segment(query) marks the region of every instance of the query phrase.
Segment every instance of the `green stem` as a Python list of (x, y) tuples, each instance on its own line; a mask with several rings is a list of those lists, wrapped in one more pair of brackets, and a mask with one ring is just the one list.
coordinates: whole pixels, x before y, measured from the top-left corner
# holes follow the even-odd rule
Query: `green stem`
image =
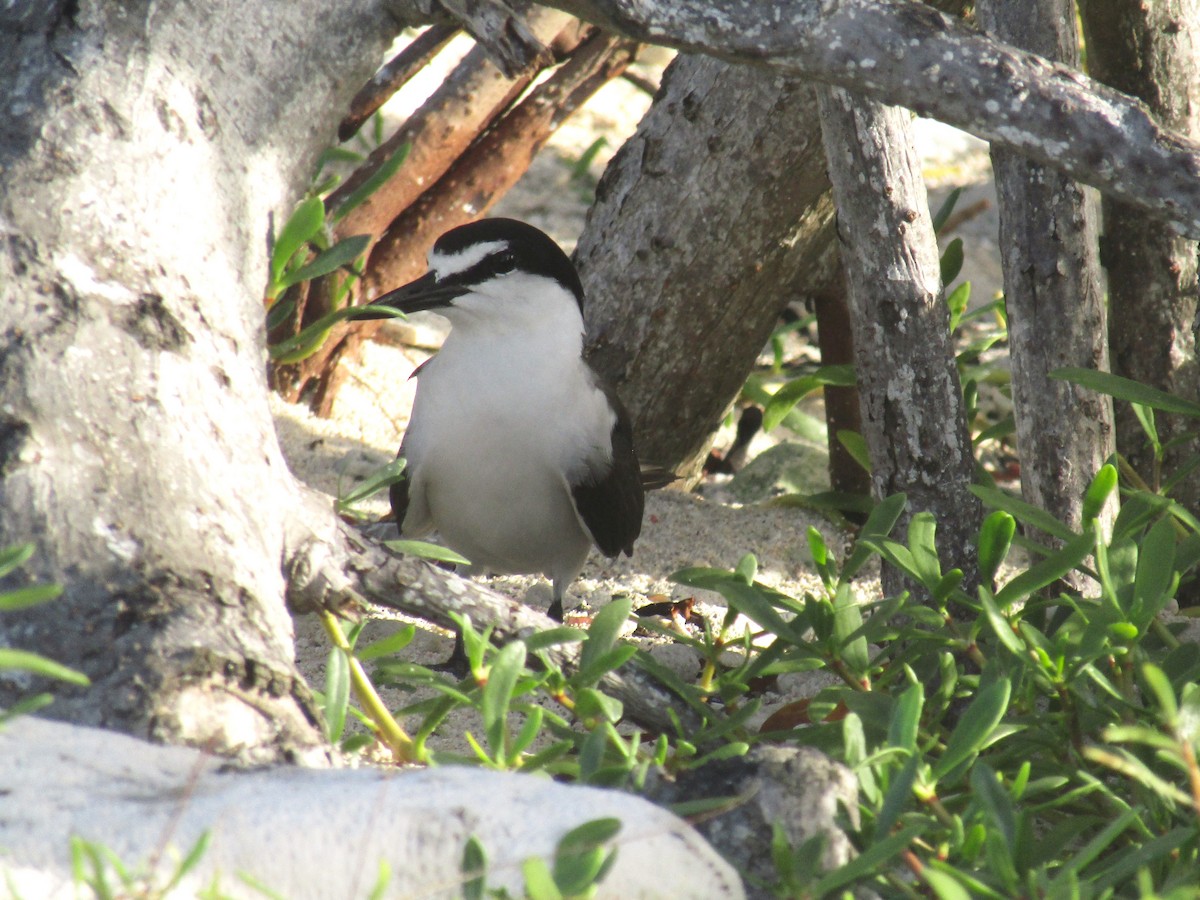
[(392, 716), (379, 696), (357, 657), (353, 653), (351, 648), (332, 613), (322, 610), (319, 614), (323, 627), (333, 643), (347, 655), (352, 687), (364, 712), (374, 724), (378, 735), (391, 750), (397, 763), (421, 762), (414, 743)]

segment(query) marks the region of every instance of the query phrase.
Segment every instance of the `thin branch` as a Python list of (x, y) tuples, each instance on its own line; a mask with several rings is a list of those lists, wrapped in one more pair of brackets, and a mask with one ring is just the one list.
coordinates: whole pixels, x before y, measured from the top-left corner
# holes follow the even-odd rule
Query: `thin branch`
[[(457, 627), (449, 613), (468, 614), (473, 622), (493, 624), (495, 638), (502, 641), (524, 638), (536, 631), (560, 626), (547, 616), (475, 582), (422, 561), (393, 555), (346, 523), (335, 521), (322, 535), (298, 523), (295, 528), (305, 530), (292, 538), (287, 569), (289, 605), (299, 612), (337, 608), (356, 600), (394, 609), (450, 629)], [(673, 731), (672, 711), (688, 734), (696, 732), (700, 724), (698, 714), (640, 670), (628, 665), (603, 677), (600, 688), (623, 703), (626, 719), (654, 733)], [(546, 652), (552, 663), (568, 673), (578, 671), (581, 650), (578, 644), (552, 646)], [(303, 522), (331, 522), (331, 512), (317, 498), (309, 501)]]
[(460, 30), (456, 25), (436, 24), (427, 29), (381, 68), (359, 92), (351, 103), (349, 112), (338, 127), (338, 141), (348, 141), (376, 111), (439, 53)]
[(788, 0), (763, 5), (759, 0), (729, 0), (717, 10), (710, 0), (549, 0), (548, 4), (641, 41), (773, 68), (862, 92), (883, 103), (904, 106), (1005, 146), (1173, 223), (1184, 234), (1200, 238), (1200, 144), (1161, 127), (1140, 102), (1092, 80), (1074, 70), (994, 40), (925, 5), (904, 0)]

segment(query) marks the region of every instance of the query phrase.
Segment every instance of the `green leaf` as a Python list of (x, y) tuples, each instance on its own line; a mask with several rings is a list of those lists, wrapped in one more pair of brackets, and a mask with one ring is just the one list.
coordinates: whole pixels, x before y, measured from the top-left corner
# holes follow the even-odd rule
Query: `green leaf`
[(756, 578), (758, 565), (756, 557), (750, 553), (742, 555), (734, 570), (734, 575), (747, 585), (753, 584)]
[[(1165, 834), (1140, 843), (1136, 847), (1136, 853), (1114, 853), (1104, 859), (1110, 864), (1099, 873), (1089, 872), (1089, 887), (1099, 896), (1104, 896), (1104, 892), (1126, 881), (1140, 869), (1145, 870), (1158, 861), (1176, 853), (1186, 842), (1195, 841), (1195, 825), (1173, 829)], [(1182, 889), (1169, 893), (1165, 892), (1156, 895), (1164, 900), (1194, 900), (1196, 894), (1193, 887), (1184, 885)], [(1142, 893), (1143, 897), (1156, 896), (1147, 891)]]
[(583, 688), (577, 692), (576, 699), (575, 714), (582, 719), (599, 718), (615, 724), (620, 720), (623, 714), (623, 705), (620, 701), (592, 688)]
[(578, 629), (565, 626), (560, 626), (533, 633), (523, 638), (529, 652), (533, 653), (563, 644), (583, 642), (586, 638)]
[(882, 500), (874, 509), (863, 526), (858, 541), (844, 563), (842, 569), (842, 580), (847, 581), (853, 578), (874, 552), (869, 543), (864, 542), (863, 538), (884, 538), (891, 532), (903, 511), (907, 499), (905, 494), (896, 494)]
[(813, 558), (814, 564), (819, 568), (824, 567), (829, 559), (828, 548), (823, 536), (819, 530), (810, 525), (807, 531), (807, 536), (810, 552)]
[(946, 748), (933, 769), (934, 779), (940, 779), (977, 754), (987, 743), (1007, 708), (1011, 692), (1011, 682), (1006, 678), (1000, 678), (979, 691), (963, 714), (947, 742)]
[(1109, 497), (1117, 487), (1118, 475), (1115, 467), (1110, 464), (1104, 464), (1097, 473), (1086, 490), (1082, 505), (1082, 519), (1085, 523), (1093, 520), (1098, 517)]
[(1153, 409), (1140, 403), (1134, 403), (1130, 406), (1156, 454), (1161, 453), (1161, 442), (1157, 428)]
[(40, 694), (27, 696), (6, 709), (0, 710), (0, 729), (8, 722), (26, 715), (31, 715), (52, 704), (55, 698), (49, 692)]
[(326, 738), (331, 743), (336, 743), (341, 739), (344, 729), (349, 705), (350, 683), (350, 674), (347, 653), (338, 647), (333, 647), (328, 654), (325, 684), (325, 700)]
[(911, 801), (914, 784), (921, 759), (918, 755), (912, 753), (898, 772), (894, 774), (881, 804), (875, 821), (874, 834), (880, 837), (887, 835), (892, 829), (901, 814)]
[(614, 648), (632, 609), (632, 601), (626, 596), (614, 600), (598, 611), (594, 616), (582, 648), (579, 667), (581, 673), (590, 669)]
[(460, 565), (470, 565), (470, 561), (463, 556), (448, 548), (428, 542), (408, 539), (399, 539), (391, 541), (385, 541), (383, 545), (401, 554), (439, 562), (445, 562)]
[(333, 214), (333, 221), (339, 221), (351, 211), (363, 203), (392, 177), (407, 157), (411, 149), (411, 143), (405, 142), (394, 153), (339, 205)]
[(621, 828), (620, 819), (604, 818), (588, 822), (568, 832), (560, 841), (556, 849), (553, 867), (553, 878), (556, 888), (567, 897), (582, 895), (595, 884), (610, 863), (609, 859), (616, 851), (606, 849), (606, 844), (612, 840)]
[(1096, 835), (1077, 853), (1067, 861), (1055, 882), (1061, 882), (1070, 874), (1077, 874), (1104, 852), (1137, 817), (1137, 811), (1133, 809), (1126, 809)]
[(994, 510), (983, 522), (977, 543), (979, 572), (981, 582), (989, 585), (993, 583), (997, 572), (1009, 552), (1016, 528), (1016, 522), (1012, 515), (1002, 510)]
[(374, 471), (351, 490), (338, 500), (338, 509), (341, 513), (355, 504), (403, 479), (407, 461), (402, 457), (398, 457), (386, 465)]
[(278, 283), (280, 287), (284, 288), (328, 274), (357, 259), (365, 250), (371, 240), (370, 235), (357, 235), (343, 239), (319, 254), (310, 262), (283, 276)]
[(290, 318), (296, 309), (296, 302), (294, 298), (289, 298), (272, 303), (269, 307), (266, 318), (266, 329), (268, 333), (272, 332)]
[[(340, 322), (354, 317), (362, 312), (362, 307), (354, 306), (336, 310), (320, 318), (293, 336), (270, 346), (268, 350), (271, 360), (278, 364), (287, 364), (301, 361), (314, 353), (324, 342), (331, 328)], [(385, 316), (396, 317), (404, 317), (399, 311), (382, 306), (372, 308)]]
[(1172, 523), (1167, 519), (1160, 519), (1148, 532), (1139, 549), (1134, 586), (1132, 611), (1156, 615), (1165, 605), (1175, 577), (1175, 538)]
[(978, 590), (978, 595), (988, 623), (1002, 645), (1014, 655), (1023, 661), (1027, 659), (1024, 645), (1019, 637), (1014, 632), (1010, 623), (999, 610), (990, 591), (981, 585)]
[(32, 652), (14, 649), (0, 648), (0, 671), (21, 671), (81, 686), (91, 685), (90, 679), (82, 673)]
[(270, 268), (270, 278), (272, 285), (278, 285), (288, 263), (300, 248), (321, 231), (325, 221), (324, 202), (318, 197), (309, 197), (300, 203), (282, 228), (272, 249)]
[(860, 606), (850, 584), (844, 581), (838, 586), (834, 599), (834, 638), (838, 643), (840, 657), (855, 675), (862, 677), (866, 673), (869, 663), (869, 653), (866, 638), (860, 632), (863, 622)]
[(364, 662), (384, 656), (392, 655), (403, 649), (411, 642), (415, 635), (415, 625), (401, 625), (393, 634), (384, 637), (356, 650), (356, 655), (359, 660)]
[(207, 829), (201, 833), (188, 852), (175, 868), (171, 876), (167, 882), (156, 889), (161, 891), (161, 896), (165, 897), (169, 896), (182, 880), (200, 861), (207, 852), (211, 843), (212, 832)]
[(839, 429), (836, 433), (836, 438), (863, 470), (870, 474), (872, 468), (867, 445), (861, 433), (848, 429)]
[(973, 768), (969, 778), (974, 802), (986, 813), (989, 820), (987, 826), (990, 831), (998, 831), (1004, 839), (1010, 855), (1014, 852), (1017, 836), (1017, 819), (1012, 797), (1000, 782), (995, 771), (980, 760)]
[(526, 656), (526, 647), (521, 641), (513, 641), (503, 647), (492, 661), (482, 693), (480, 713), (493, 754), (497, 759), (505, 756), (506, 719), (517, 681), (524, 667)]
[(63, 588), (59, 585), (32, 585), (0, 594), (0, 611), (12, 611), (32, 607), (55, 599), (61, 595)]
[(783, 618), (767, 598), (758, 585), (748, 585), (738, 580), (730, 578), (716, 583), (713, 588), (719, 592), (733, 608), (764, 629), (793, 643), (803, 643), (802, 631)]
[(534, 742), (540, 733), (546, 712), (541, 707), (533, 706), (526, 711), (526, 718), (520, 730), (512, 742), (509, 750), (508, 765), (515, 768), (520, 761), (520, 755)]
[(936, 529), (936, 519), (930, 511), (922, 511), (913, 515), (908, 525), (908, 544), (914, 568), (920, 582), (932, 590), (941, 579), (941, 570), (935, 541)]
[(958, 187), (951, 191), (932, 218), (932, 226), (935, 233), (940, 233), (945, 226), (962, 194), (964, 188)]
[(1185, 684), (1182, 689), (1180, 710), (1175, 727), (1177, 733), (1181, 739), (1195, 745), (1200, 741), (1200, 684), (1190, 682)]
[(1145, 663), (1142, 668), (1142, 673), (1146, 684), (1152, 691), (1162, 712), (1162, 719), (1169, 725), (1173, 725), (1177, 718), (1179, 712), (1174, 691), (1169, 680), (1161, 668), (1151, 663)]
[(1078, 567), (1094, 548), (1095, 540), (1093, 536), (1087, 533), (1074, 537), (1059, 550), (1015, 577), (996, 594), (995, 601), (998, 608), (1003, 609), (1055, 582)]
[(789, 381), (771, 396), (764, 409), (762, 429), (767, 433), (779, 425), (795, 405), (808, 394), (827, 386), (853, 387), (856, 383), (853, 365), (847, 364), (822, 366), (814, 372)]
[(970, 485), (969, 490), (987, 506), (1010, 513), (1019, 521), (1032, 526), (1050, 535), (1066, 541), (1076, 536), (1070, 528), (1043, 510), (999, 490), (978, 485)]
[(932, 890), (937, 900), (972, 900), (972, 895), (950, 874), (927, 866), (922, 872), (921, 876)]
[(968, 305), (971, 292), (971, 282), (961, 282), (947, 297), (947, 303), (950, 313), (950, 329), (952, 333), (961, 325), (963, 315)]
[(812, 896), (822, 897), (831, 895), (838, 889), (877, 872), (886, 870), (889, 862), (907, 848), (909, 844), (925, 830), (927, 824), (922, 822), (907, 827), (902, 830), (874, 842), (846, 864), (823, 876), (811, 890)]
[(1200, 404), (1120, 376), (1085, 368), (1066, 367), (1050, 372), (1049, 377), (1073, 382), (1086, 388), (1134, 403), (1139, 403), (1160, 411), (1178, 414), (1193, 418), (1200, 418)]
[(6, 576), (29, 560), (35, 551), (35, 544), (31, 542), (11, 546), (0, 550), (0, 578)]
[(919, 729), (919, 725), (924, 703), (924, 686), (918, 682), (909, 685), (901, 695), (895, 705), (889, 726), (888, 739), (888, 746), (901, 748), (915, 753)]
[(522, 874), (525, 884), (525, 894), (528, 900), (563, 900), (563, 896), (556, 886), (548, 864), (539, 857), (532, 857), (525, 860), (521, 863)]
[(940, 263), (941, 280), (943, 285), (949, 285), (960, 274), (964, 259), (962, 238), (954, 238), (946, 247), (941, 256)]

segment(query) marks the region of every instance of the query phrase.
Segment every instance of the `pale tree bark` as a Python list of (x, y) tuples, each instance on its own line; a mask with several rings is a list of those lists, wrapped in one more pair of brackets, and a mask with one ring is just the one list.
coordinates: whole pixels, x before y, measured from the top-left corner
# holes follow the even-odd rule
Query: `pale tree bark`
[[(1113, 372), (1189, 399), (1200, 400), (1200, 367), (1196, 355), (1195, 323), (1200, 290), (1197, 274), (1197, 243), (1175, 235), (1169, 226), (1122, 202), (1104, 199), (1101, 261), (1108, 273), (1109, 345)], [(1087, 68), (1096, 79), (1144, 101), (1163, 126), (1200, 140), (1200, 3), (1195, 0), (1158, 0), (1152, 4), (1125, 0), (1083, 0), (1080, 5), (1088, 49)], [(1159, 478), (1146, 436), (1128, 404), (1116, 405), (1116, 446), (1146, 482), (1156, 487)], [(1193, 421), (1160, 413), (1155, 415), (1159, 439), (1165, 444), (1194, 429)], [(1198, 469), (1176, 486), (1170, 494), (1192, 510), (1200, 508), (1200, 473)], [(1194, 440), (1186, 440), (1165, 452), (1163, 474), (1175, 473), (1195, 452)]]
[[(261, 302), (271, 221), (286, 217), (354, 91), (366, 80), (398, 26), (422, 19), (405, 0), (347, 0), (336, 5), (157, 2), (27, 2), (0, 11), (0, 481), (0, 543), (35, 540), (38, 551), (27, 577), (64, 584), (65, 597), (55, 605), (3, 618), (4, 641), (82, 666), (97, 684), (86, 697), (65, 689), (54, 709), (60, 716), (258, 759), (319, 755), (312, 703), (294, 668), (284, 599), (290, 583), (325, 583), (324, 603), (383, 590), (354, 568), (355, 552), (326, 503), (298, 488), (282, 463), (266, 401)], [(696, 3), (630, 5), (640, 15), (668, 8), (684, 16), (671, 43), (728, 45), (720, 52), (786, 68), (796, 74), (869, 81), (924, 108), (1053, 158), (1135, 201), (1148, 183), (1161, 193), (1139, 201), (1191, 227), (1200, 220), (1195, 147), (1162, 132), (1123, 98), (993, 44), (913, 4), (845, 2), (837, 6), (804, 2), (778, 8), (807, 13), (818, 29), (798, 32), (781, 19), (746, 28), (762, 4), (730, 3), (716, 19)], [(1094, 159), (1145, 163), (1111, 170)], [(402, 572), (406, 584), (423, 584), (415, 566)], [(1079, 103), (1078, 115), (1060, 112), (1063, 99)], [(922, 67), (958, 49), (936, 72)], [(453, 591), (446, 588), (438, 609), (453, 608)], [(0, 704), (22, 687), (5, 681)], [(688, 30), (702, 20), (712, 33)], [(898, 29), (884, 43), (883, 24)]]
[(991, 38), (926, 5), (905, 0), (779, 0), (765, 7), (759, 0), (732, 0), (721, 4), (717, 15), (711, 0), (553, 0), (545, 3), (637, 39), (758, 65), (859, 91), (881, 102), (904, 106), (1011, 149), (1176, 224), (1181, 232), (1200, 238), (1200, 144), (1159, 126), (1140, 103), (1059, 64)]
[[(968, 593), (978, 577), (975, 539), (982, 515), (979, 503), (969, 491), (974, 463), (949, 327), (949, 311), (943, 299), (938, 251), (918, 156), (913, 143), (910, 113), (837, 88), (821, 87), (817, 92), (854, 322), (854, 347), (861, 403), (863, 433), (871, 458), (873, 490), (877, 499), (903, 492), (909, 497), (904, 521), (919, 511), (932, 511), (938, 523), (937, 543), (944, 570), (961, 568)], [(884, 567), (884, 590), (889, 596), (912, 588), (895, 569)]]
[[(1091, 478), (1114, 450), (1111, 399), (1067, 382), (1048, 378), (1050, 371), (1069, 366), (1108, 370), (1103, 287), (1097, 252), (1097, 208), (1095, 200), (1073, 181), (1006, 148), (993, 146), (992, 159), (998, 195), (1001, 255), (1009, 330), (1013, 398), (1024, 498), (1078, 530), (1081, 525), (1083, 495)], [(1079, 62), (1073, 3), (1069, 0), (979, 0), (975, 6), (982, 25), (1000, 38), (1074, 67)], [(1115, 501), (1106, 510), (1107, 521), (1115, 514)]]
[(681, 56), (667, 70), (656, 102), (604, 174), (575, 256), (587, 294), (588, 343), (592, 361), (615, 381), (632, 414), (640, 456), (649, 461), (679, 466), (684, 475), (694, 475), (707, 452), (708, 440), (740, 388), (784, 306), (821, 280), (819, 266), (832, 234), (832, 210), (819, 135), (812, 126), (816, 108), (811, 87), (757, 68), (736, 66), (706, 57)]
[[(252, 759), (321, 755), (311, 694), (295, 669), (282, 565), (303, 497), (281, 456), (267, 402), (261, 297), (271, 217), (285, 218), (354, 89), (369, 77), (399, 23), (378, 0), (325, 4), (166, 3), (9, 4), (0, 36), (0, 406), (0, 546), (33, 539), (38, 549), (25, 575), (65, 587), (60, 601), (3, 620), (3, 640), (79, 666), (94, 680), (91, 690), (63, 690), (51, 713), (167, 741), (200, 744)], [(6, 681), (0, 687), (4, 706), (22, 686)]]

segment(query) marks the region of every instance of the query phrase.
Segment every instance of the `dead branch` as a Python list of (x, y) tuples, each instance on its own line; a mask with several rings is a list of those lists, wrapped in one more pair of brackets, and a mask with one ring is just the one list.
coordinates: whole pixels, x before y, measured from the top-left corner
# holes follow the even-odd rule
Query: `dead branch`
[[(637, 45), (594, 29), (567, 62), (461, 155), (439, 180), (398, 216), (371, 251), (362, 290), (368, 297), (417, 277), (424, 269), (426, 251), (441, 233), (485, 213), (522, 177), (538, 150), (561, 123), (606, 82), (618, 76), (633, 59)], [(329, 415), (338, 390), (346, 375), (339, 362), (378, 330), (379, 323), (362, 323), (329, 338), (316, 384), (313, 406), (318, 415)]]
[(714, 16), (712, 0), (547, 0), (552, 5), (637, 40), (772, 68), (861, 92), (882, 103), (902, 105), (1009, 148), (1174, 224), (1181, 233), (1200, 238), (1200, 143), (1161, 127), (1141, 102), (1090, 79), (1079, 72), (992, 39), (926, 5), (905, 0), (783, 0), (766, 6), (756, 0), (729, 0)]
[(345, 142), (355, 135), (365, 122), (421, 69), (425, 67), (449, 42), (460, 30), (457, 26), (437, 24), (427, 29), (381, 68), (360, 91), (351, 103), (349, 112), (338, 127), (338, 141)]
[[(451, 629), (456, 627), (450, 612), (469, 615), (473, 622), (494, 625), (493, 635), (502, 642), (526, 637), (534, 632), (560, 625), (545, 615), (480, 584), (419, 560), (396, 556), (348, 525), (333, 518), (328, 508), (328, 499), (311, 492), (305, 501), (306, 508), (288, 545), (288, 603), (300, 614), (320, 608), (339, 610), (349, 602), (362, 601), (393, 609)], [(701, 723), (697, 713), (632, 664), (602, 678), (600, 688), (623, 703), (625, 719), (655, 733), (673, 730), (671, 713), (677, 716), (686, 734), (693, 734)], [(551, 662), (568, 674), (579, 670), (580, 644), (565, 644), (546, 650)], [(325, 523), (324, 534), (308, 530), (310, 523)]]
[(568, 61), (549, 79), (540, 85), (454, 163), (443, 178), (398, 217), (373, 249), (366, 277), (366, 294), (374, 295), (411, 279), (424, 271), (424, 254), (437, 236), (486, 212), (521, 178), (536, 154), (561, 123), (608, 81), (620, 75), (633, 59), (637, 44), (594, 29)]
[(529, 18), (537, 9), (528, 0), (506, 3), (501, 0), (438, 0), (439, 4), (450, 12), (488, 53), (489, 57), (508, 79), (514, 79), (550, 65), (551, 55), (545, 41), (531, 25)]

